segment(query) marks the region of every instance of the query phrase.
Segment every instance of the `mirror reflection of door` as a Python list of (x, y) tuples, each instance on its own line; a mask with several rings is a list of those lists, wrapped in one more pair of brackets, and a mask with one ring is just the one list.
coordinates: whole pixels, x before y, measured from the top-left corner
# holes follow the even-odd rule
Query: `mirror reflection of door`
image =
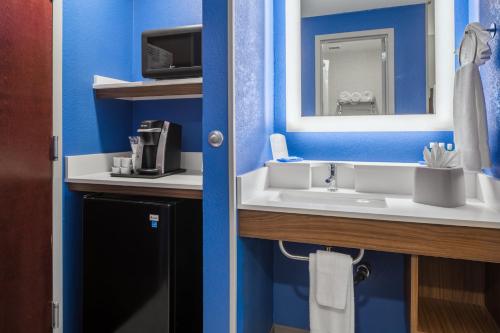
[(316, 112), (316, 116), (348, 116), (371, 115), (385, 115), (394, 114), (393, 103), (390, 102), (394, 92), (393, 82), (394, 64), (392, 52), (393, 38), (393, 31), (389, 29), (384, 33), (383, 31), (363, 32), (317, 36), (317, 61), (319, 65), (317, 76), (318, 98)]

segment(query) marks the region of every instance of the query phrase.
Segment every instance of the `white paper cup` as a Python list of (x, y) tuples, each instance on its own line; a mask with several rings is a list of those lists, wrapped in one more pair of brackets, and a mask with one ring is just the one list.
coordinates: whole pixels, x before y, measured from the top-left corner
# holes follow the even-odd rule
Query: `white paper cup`
[(115, 167), (119, 168), (121, 165), (121, 157), (113, 157), (113, 167)]
[(135, 173), (136, 171), (136, 161), (137, 157), (136, 153), (133, 153), (131, 158), (132, 162), (132, 169)]
[(120, 173), (123, 174), (127, 175), (131, 173), (131, 168), (127, 167), (120, 167)]
[(121, 158), (121, 167), (124, 168), (131, 168), (132, 164), (132, 159), (127, 157), (125, 158)]
[(120, 174), (120, 167), (112, 167), (112, 171), (110, 171), (114, 174)]

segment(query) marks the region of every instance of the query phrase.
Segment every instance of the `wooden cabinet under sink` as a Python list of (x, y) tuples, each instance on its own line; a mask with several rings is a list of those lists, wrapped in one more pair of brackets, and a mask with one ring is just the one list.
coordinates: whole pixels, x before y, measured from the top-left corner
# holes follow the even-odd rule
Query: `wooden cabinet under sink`
[(409, 259), (407, 270), (408, 291), (407, 302), (409, 310), (411, 333), (500, 333), (500, 229), (488, 228), (378, 220), (250, 210), (239, 209), (239, 236), (244, 237), (273, 240), (278, 240), (338, 247), (361, 248), (368, 250), (406, 254)]
[(410, 263), (408, 268), (409, 276), (409, 300), (411, 333), (500, 333), (500, 265), (488, 263), (430, 257), (418, 256), (410, 256)]

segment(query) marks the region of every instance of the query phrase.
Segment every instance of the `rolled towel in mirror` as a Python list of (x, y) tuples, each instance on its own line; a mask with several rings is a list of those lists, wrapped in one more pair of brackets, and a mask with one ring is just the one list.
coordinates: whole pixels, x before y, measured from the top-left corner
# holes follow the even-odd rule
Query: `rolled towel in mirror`
[(350, 92), (346, 91), (342, 91), (339, 95), (339, 102), (344, 103), (349, 103), (351, 102), (352, 94)]
[(368, 90), (367, 90), (365, 91), (364, 91), (361, 98), (361, 102), (373, 102), (374, 100), (374, 93), (372, 91)]
[(351, 96), (351, 102), (354, 103), (359, 103), (361, 101), (362, 95), (361, 93), (357, 92), (353, 92)]

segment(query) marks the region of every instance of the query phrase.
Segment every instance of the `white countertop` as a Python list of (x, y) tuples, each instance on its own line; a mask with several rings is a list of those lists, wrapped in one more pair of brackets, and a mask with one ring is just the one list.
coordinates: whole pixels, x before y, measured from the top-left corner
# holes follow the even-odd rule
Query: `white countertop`
[(400, 195), (377, 193), (363, 193), (357, 192), (353, 189), (339, 189), (338, 194), (361, 195), (373, 198), (385, 198), (386, 207), (375, 207), (340, 205), (336, 206), (331, 204), (304, 202), (291, 202), (281, 201), (276, 199), (281, 191), (292, 192), (308, 191), (313, 192), (328, 192), (325, 187), (313, 187), (309, 189), (297, 190), (268, 187), (269, 182), (266, 168), (262, 168), (238, 177), (238, 208), (242, 209), (275, 212), (302, 214), (378, 220), (433, 224), (500, 229), (500, 212), (490, 207), (484, 202), (478, 199), (472, 198), (467, 199), (466, 205), (458, 208), (446, 208), (414, 203), (411, 195)]
[(105, 172), (95, 173), (67, 178), (65, 182), (74, 183), (96, 184), (107, 185), (123, 186), (136, 187), (163, 188), (181, 189), (202, 190), (202, 173), (198, 171), (191, 171), (189, 170), (184, 173), (172, 175), (154, 179), (136, 178), (112, 177), (109, 172)]
[[(476, 199), (468, 199), (466, 206), (455, 208), (443, 208), (415, 203), (410, 196), (399, 196), (385, 197), (387, 206), (383, 208), (348, 206), (337, 206), (321, 204), (300, 203), (302, 204), (283, 202), (273, 200), (282, 189), (266, 189), (261, 195), (238, 204), (238, 209), (242, 209), (277, 212), (316, 215), (352, 218), (421, 223), (491, 228), (500, 229), (500, 213), (488, 208), (483, 202)], [(340, 190), (336, 193), (347, 193), (351, 194), (356, 192), (348, 190)], [(307, 191), (327, 191), (323, 188), (313, 188)], [(374, 197), (373, 193), (366, 195)]]
[(182, 153), (181, 162), (181, 168), (186, 169), (186, 172), (154, 179), (142, 178), (135, 178), (113, 177), (109, 171), (111, 168), (113, 157), (118, 157), (129, 156), (129, 152), (120, 152), (116, 153), (96, 154), (73, 156), (66, 156), (66, 177), (65, 181), (69, 183), (77, 183), (107, 185), (137, 187), (162, 188), (197, 190), (202, 190), (203, 177), (201, 169), (202, 165), (202, 157), (201, 153)]

